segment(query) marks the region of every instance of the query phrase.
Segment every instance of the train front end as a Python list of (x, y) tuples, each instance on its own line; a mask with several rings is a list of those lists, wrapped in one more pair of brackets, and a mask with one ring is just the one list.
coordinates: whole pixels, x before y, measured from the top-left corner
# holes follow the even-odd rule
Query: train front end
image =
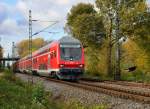
[(63, 37), (63, 38), (59, 40), (59, 73), (58, 71), (57, 75), (60, 79), (71, 80), (77, 80), (83, 75), (84, 71), (84, 50), (81, 43), (80, 42), (80, 41), (72, 37), (68, 37), (70, 36), (66, 37)]

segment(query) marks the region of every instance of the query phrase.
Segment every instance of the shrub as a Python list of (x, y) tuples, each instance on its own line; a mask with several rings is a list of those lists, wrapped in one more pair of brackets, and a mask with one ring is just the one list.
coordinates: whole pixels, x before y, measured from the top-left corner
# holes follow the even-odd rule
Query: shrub
[(38, 103), (42, 103), (44, 99), (44, 85), (43, 87), (42, 83), (37, 83), (34, 87), (32, 93), (32, 98), (34, 102)]
[[(61, 107), (63, 108), (61, 109), (107, 109), (107, 105), (102, 105), (104, 104), (98, 105), (94, 105), (88, 106), (82, 105), (79, 101), (75, 100), (70, 100), (68, 101), (64, 103), (63, 103)], [(59, 105), (60, 105), (60, 104), (59, 103)]]
[(11, 70), (7, 69), (6, 69), (2, 72), (4, 72), (3, 75), (3, 79), (9, 80), (12, 81), (16, 81), (16, 78), (14, 74)]
[[(27, 83), (24, 82), (17, 78), (11, 72), (7, 70), (6, 69), (4, 75), (0, 81), (0, 109), (57, 109), (57, 105), (56, 107), (55, 104), (49, 100), (49, 94), (45, 92), (42, 84), (43, 83), (39, 83), (34, 86), (33, 84)], [(15, 77), (15, 81), (11, 78), (13, 78)], [(14, 77), (11, 77), (12, 76)]]

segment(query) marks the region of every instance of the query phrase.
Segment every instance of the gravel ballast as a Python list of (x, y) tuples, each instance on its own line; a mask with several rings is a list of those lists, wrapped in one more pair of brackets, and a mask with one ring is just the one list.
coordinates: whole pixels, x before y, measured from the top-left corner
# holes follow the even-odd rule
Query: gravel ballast
[[(107, 95), (102, 93), (98, 93), (90, 91), (89, 91), (75, 87), (74, 87), (67, 85), (50, 81), (44, 79), (36, 76), (33, 76), (33, 82), (36, 83), (40, 81), (44, 83), (43, 84), (46, 90), (52, 92), (52, 95), (54, 99), (62, 99), (64, 101), (72, 100), (77, 100), (83, 104), (89, 105), (93, 105), (106, 104), (111, 108), (109, 109), (150, 109), (150, 104), (144, 104), (139, 102), (131, 101), (133, 100), (122, 99)], [(20, 74), (17, 73), (16, 76), (20, 78), (24, 81), (27, 82), (31, 77), (30, 75)]]

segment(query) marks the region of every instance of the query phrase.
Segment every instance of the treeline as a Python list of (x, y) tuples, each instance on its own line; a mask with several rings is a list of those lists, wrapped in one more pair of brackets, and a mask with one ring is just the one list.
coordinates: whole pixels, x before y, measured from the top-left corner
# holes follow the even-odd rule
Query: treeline
[(118, 11), (119, 19), (119, 26), (120, 30), (119, 32), (120, 36), (121, 50), (121, 69), (122, 75), (129, 74), (127, 69), (131, 67), (136, 67), (136, 70), (132, 73), (137, 74), (146, 74), (144, 75), (150, 74), (150, 18), (150, 11), (148, 11), (148, 7), (145, 0), (134, 0), (130, 1), (126, 0), (122, 0), (119, 4), (119, 9), (117, 8), (116, 3), (117, 0), (96, 0), (94, 4), (79, 3), (75, 6), (73, 6), (68, 14), (66, 26), (67, 32), (77, 38), (80, 39), (83, 44), (86, 48), (85, 47), (86, 63), (86, 71), (93, 75), (98, 75), (106, 77), (113, 77), (115, 70), (115, 58), (116, 52), (115, 48), (116, 44), (116, 19), (115, 17)]
[[(0, 46), (0, 58), (3, 58), (3, 49), (1, 45)], [(0, 61), (0, 71), (2, 67), (2, 61)]]
[[(20, 57), (23, 57), (29, 54), (29, 40), (27, 39), (28, 40), (23, 40), (17, 44), (18, 52), (18, 53)], [(46, 40), (45, 42), (43, 38), (35, 38), (37, 39), (33, 39), (32, 42), (32, 50), (33, 52), (40, 48), (46, 44)]]

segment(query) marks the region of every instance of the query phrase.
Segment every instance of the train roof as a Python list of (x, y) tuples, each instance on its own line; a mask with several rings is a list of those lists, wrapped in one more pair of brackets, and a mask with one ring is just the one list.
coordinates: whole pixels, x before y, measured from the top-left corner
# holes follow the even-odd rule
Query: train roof
[[(49, 43), (41, 48), (32, 53), (32, 56), (36, 56), (35, 55), (40, 53), (48, 49), (49, 49), (49, 48), (52, 44), (56, 42), (57, 44), (57, 42), (61, 44), (81, 44), (81, 42), (77, 39), (71, 36), (65, 36), (56, 41), (53, 41)], [(26, 56), (19, 60), (23, 60), (31, 58), (30, 57), (30, 55), (28, 55)]]
[(71, 36), (65, 36), (58, 40), (60, 43), (61, 44), (81, 44), (81, 42), (77, 39)]

